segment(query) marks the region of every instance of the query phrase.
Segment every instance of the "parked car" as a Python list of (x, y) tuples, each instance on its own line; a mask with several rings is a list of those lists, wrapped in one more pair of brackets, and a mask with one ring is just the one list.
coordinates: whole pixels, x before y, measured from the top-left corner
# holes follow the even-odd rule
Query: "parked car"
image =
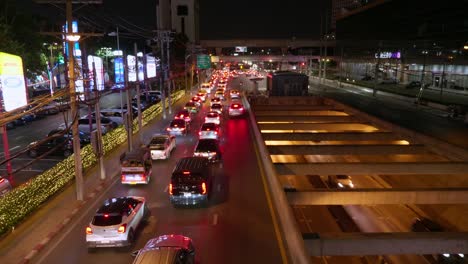
[(42, 141), (35, 141), (30, 143), (28, 149), (28, 154), (31, 158), (35, 158), (50, 151), (49, 155), (57, 155), (61, 156), (66, 157), (70, 156), (73, 152), (72, 140), (61, 135), (54, 135)]
[[(124, 116), (127, 111), (126, 109), (101, 109), (100, 112), (101, 116), (109, 119), (113, 122), (114, 122), (118, 125), (122, 125), (124, 122)], [(93, 113), (93, 116), (95, 116), (95, 113)]]
[(135, 235), (138, 228), (147, 218), (149, 215), (149, 211), (144, 197), (129, 196), (125, 197), (111, 198), (105, 201), (103, 205), (98, 208), (91, 221), (85, 230), (86, 236), (86, 242), (88, 249), (103, 247), (126, 247), (132, 245), (135, 241)]
[(421, 86), (421, 82), (417, 81), (412, 81), (406, 85), (405, 88), (407, 89), (416, 88), (420, 88)]
[(11, 191), (12, 187), (8, 179), (4, 178), (1, 175), (0, 177), (0, 197), (4, 196), (4, 195), (10, 191)]
[(395, 79), (382, 79), (380, 83), (381, 84), (397, 84), (397, 80)]
[(193, 264), (197, 263), (195, 257), (195, 249), (192, 240), (188, 237), (173, 234), (171, 235), (163, 235), (150, 239), (143, 248), (132, 253), (135, 258), (132, 264), (148, 264), (152, 263), (157, 264)]
[(156, 134), (151, 139), (147, 146), (150, 150), (152, 160), (163, 159), (169, 159), (172, 152), (176, 147), (176, 140), (175, 136)]
[[(72, 132), (70, 129), (67, 134), (66, 132), (65, 134), (65, 129), (62, 129), (58, 128), (50, 131), (47, 135), (49, 137), (62, 135), (63, 137), (68, 139), (72, 139)], [(82, 131), (79, 131), (80, 145), (90, 144), (91, 139), (89, 134)]]

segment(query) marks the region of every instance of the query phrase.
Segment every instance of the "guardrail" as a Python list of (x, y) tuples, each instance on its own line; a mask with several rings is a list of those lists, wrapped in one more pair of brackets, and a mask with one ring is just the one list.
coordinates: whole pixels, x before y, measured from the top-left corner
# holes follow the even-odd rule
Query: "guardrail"
[(277, 177), (275, 169), (259, 130), (249, 102), (243, 97), (244, 104), (249, 114), (252, 130), (260, 156), (267, 183), (267, 191), (270, 193), (271, 201), (273, 205), (274, 215), (273, 217), (278, 219), (279, 230), (282, 241), (280, 243), (284, 244), (285, 249), (287, 256), (287, 263), (301, 264), (310, 263), (310, 258), (306, 251), (303, 238), (301, 233), (297, 226), (292, 210)]

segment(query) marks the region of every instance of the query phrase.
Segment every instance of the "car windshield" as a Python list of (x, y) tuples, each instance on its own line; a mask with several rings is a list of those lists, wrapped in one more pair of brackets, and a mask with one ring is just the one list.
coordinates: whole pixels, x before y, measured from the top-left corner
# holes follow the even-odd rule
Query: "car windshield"
[(201, 174), (197, 174), (193, 173), (189, 174), (175, 173), (177, 174), (173, 174), (172, 179), (171, 178), (172, 183), (181, 184), (197, 184), (204, 180), (204, 178)]
[(102, 215), (98, 215), (94, 216), (92, 223), (93, 225), (98, 226), (106, 226), (117, 225), (121, 223), (122, 221), (122, 216), (118, 214), (106, 214)]
[(212, 108), (217, 109), (219, 109), (223, 107), (219, 104), (214, 104), (213, 103)]

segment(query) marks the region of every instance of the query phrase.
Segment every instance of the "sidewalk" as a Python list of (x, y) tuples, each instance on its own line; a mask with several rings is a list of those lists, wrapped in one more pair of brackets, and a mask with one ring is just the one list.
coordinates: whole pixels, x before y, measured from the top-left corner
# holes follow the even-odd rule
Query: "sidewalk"
[[(112, 152), (105, 156), (105, 169), (107, 177), (104, 181), (100, 180), (99, 169), (98, 165), (87, 171), (84, 180), (84, 201), (80, 202), (76, 200), (75, 186), (74, 182), (65, 187), (63, 191), (57, 194), (20, 224), (10, 233), (2, 238), (0, 242), (0, 263), (5, 264), (30, 263), (38, 253), (46, 247), (47, 243), (63, 230), (70, 221), (79, 214), (81, 208), (94, 199), (97, 194), (104, 192), (111, 187), (113, 183), (120, 179), (120, 154), (127, 150), (127, 144), (123, 144), (116, 148)], [(138, 147), (139, 143), (140, 133), (148, 134), (154, 132), (154, 124), (162, 121), (162, 115), (158, 115), (158, 117), (153, 120), (138, 133), (133, 135), (133, 147)], [(185, 95), (173, 104), (173, 109), (182, 105), (189, 96)], [(172, 117), (168, 116), (167, 121)]]

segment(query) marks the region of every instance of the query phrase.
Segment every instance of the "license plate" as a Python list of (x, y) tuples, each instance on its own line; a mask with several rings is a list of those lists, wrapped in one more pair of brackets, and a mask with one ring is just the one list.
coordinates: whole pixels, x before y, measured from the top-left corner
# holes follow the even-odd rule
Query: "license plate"
[(185, 197), (191, 197), (192, 195), (192, 193), (190, 193), (184, 192), (183, 195)]
[(100, 243), (105, 244), (107, 244), (111, 242), (108, 240), (103, 240), (101, 241), (100, 242)]

